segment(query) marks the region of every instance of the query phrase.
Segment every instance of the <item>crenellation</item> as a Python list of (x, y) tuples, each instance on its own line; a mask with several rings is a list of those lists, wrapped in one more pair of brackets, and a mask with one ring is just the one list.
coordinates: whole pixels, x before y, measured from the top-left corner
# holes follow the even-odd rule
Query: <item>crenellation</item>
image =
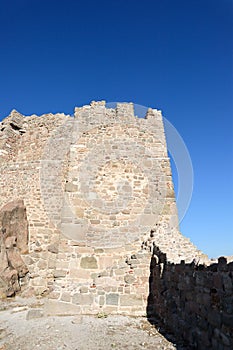
[(126, 120), (128, 124), (129, 123), (135, 119), (134, 111), (134, 107), (133, 103), (117, 103), (116, 108), (116, 117), (119, 122)]

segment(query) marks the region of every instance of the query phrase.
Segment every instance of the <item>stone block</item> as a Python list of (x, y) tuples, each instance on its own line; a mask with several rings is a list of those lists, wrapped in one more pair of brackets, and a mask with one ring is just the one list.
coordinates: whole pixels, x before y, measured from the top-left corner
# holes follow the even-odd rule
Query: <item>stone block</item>
[(105, 269), (112, 266), (113, 262), (113, 257), (111, 256), (101, 256), (103, 257), (99, 257), (99, 268), (101, 269)]
[(106, 305), (118, 305), (119, 299), (119, 294), (113, 293), (109, 293), (111, 294), (107, 294), (106, 297)]
[(95, 257), (91, 256), (89, 256), (81, 258), (81, 260), (80, 267), (84, 269), (96, 269), (98, 268), (97, 263), (97, 261)]
[(55, 269), (56, 267), (56, 260), (50, 259), (49, 258), (48, 264), (48, 268), (51, 269)]
[(100, 295), (99, 298), (99, 305), (102, 306), (105, 304), (105, 296), (104, 295)]
[(65, 270), (55, 270), (54, 273), (54, 278), (62, 278), (66, 277), (67, 273), (67, 271)]
[(40, 270), (42, 270), (46, 269), (48, 265), (47, 263), (48, 262), (44, 260), (40, 260), (37, 265)]
[(72, 302), (73, 304), (82, 305), (89, 305), (93, 304), (94, 296), (91, 294), (85, 294), (77, 293), (75, 294), (74, 294), (72, 298)]
[(77, 192), (78, 190), (78, 186), (72, 183), (66, 183), (65, 188), (65, 192)]
[(136, 280), (136, 278), (132, 275), (126, 275), (124, 278), (125, 283), (128, 284), (133, 284)]
[(86, 269), (84, 269), (72, 268), (70, 271), (69, 276), (70, 278), (75, 279), (79, 279), (84, 280), (86, 281), (91, 280), (90, 272)]
[(95, 254), (100, 254), (104, 253), (104, 249), (100, 248), (95, 248), (97, 249), (94, 249)]
[(71, 300), (71, 298), (70, 293), (66, 292), (63, 292), (61, 296), (61, 301), (70, 302)]
[(135, 294), (130, 294), (126, 295), (120, 295), (120, 306), (139, 306), (143, 305), (143, 302), (142, 297)]
[(122, 269), (117, 269), (115, 270), (114, 271), (115, 275), (124, 275), (125, 273), (126, 272)]
[(48, 251), (52, 253), (57, 254), (58, 252), (59, 242), (55, 242), (57, 243), (50, 244), (48, 247)]
[(143, 214), (141, 215), (140, 216), (140, 222), (139, 224), (143, 226), (149, 226), (153, 227), (156, 223), (158, 219), (157, 215)]
[(29, 320), (38, 318), (42, 318), (44, 315), (43, 310), (41, 309), (32, 309), (28, 311), (26, 316), (26, 320)]
[(81, 294), (82, 293), (88, 293), (88, 287), (86, 286), (81, 286), (79, 290)]
[(100, 310), (103, 310), (104, 313), (109, 314), (116, 314), (118, 310), (118, 307), (117, 306), (113, 306), (110, 305), (106, 306), (102, 306), (104, 307)]
[(86, 240), (86, 228), (85, 224), (81, 224), (77, 223), (78, 224), (72, 223), (71, 222), (65, 223), (63, 222), (61, 225), (61, 231), (64, 236), (68, 238), (80, 242), (85, 242)]

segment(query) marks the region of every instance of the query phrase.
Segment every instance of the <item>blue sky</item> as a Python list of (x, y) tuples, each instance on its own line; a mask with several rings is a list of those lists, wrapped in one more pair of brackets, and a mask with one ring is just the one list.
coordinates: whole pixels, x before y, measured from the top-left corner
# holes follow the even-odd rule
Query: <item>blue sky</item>
[(194, 170), (194, 187), (191, 205), (181, 225), (181, 231), (194, 242), (197, 246), (211, 257), (222, 255), (233, 255), (233, 107), (232, 49), (233, 37), (232, 23), (233, 13), (232, 0), (120, 0), (116, 1), (98, 0), (77, 1), (73, 0), (1, 0), (0, 5), (0, 120), (14, 108), (26, 115), (53, 112), (73, 113), (74, 106), (86, 104), (92, 100), (123, 101), (131, 101), (141, 105), (162, 109), (164, 115), (175, 127), (182, 137), (190, 153)]

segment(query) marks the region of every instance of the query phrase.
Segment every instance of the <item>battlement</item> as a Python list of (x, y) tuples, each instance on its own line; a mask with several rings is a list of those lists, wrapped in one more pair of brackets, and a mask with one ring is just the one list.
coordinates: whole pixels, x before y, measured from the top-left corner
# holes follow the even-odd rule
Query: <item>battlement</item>
[[(75, 107), (75, 112), (74, 114), (75, 118), (86, 117), (89, 115), (98, 115), (99, 114), (104, 115), (111, 119), (111, 117), (116, 121), (120, 122), (125, 121), (129, 122), (137, 117), (134, 111), (134, 105), (132, 102), (128, 103), (124, 102), (120, 103), (116, 103), (116, 107), (112, 108), (106, 107), (106, 101), (91, 101), (90, 105), (86, 105), (81, 107)], [(146, 115), (144, 119), (152, 119), (162, 121), (162, 115), (161, 111), (156, 109), (148, 108)]]

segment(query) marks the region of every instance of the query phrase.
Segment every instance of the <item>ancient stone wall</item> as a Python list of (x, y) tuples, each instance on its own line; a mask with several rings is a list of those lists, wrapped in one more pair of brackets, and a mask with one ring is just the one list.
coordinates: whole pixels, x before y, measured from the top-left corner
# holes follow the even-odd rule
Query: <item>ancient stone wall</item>
[(189, 349), (216, 349), (229, 350), (233, 348), (233, 262), (227, 263), (227, 259), (223, 257), (219, 258), (217, 263), (212, 264), (208, 267), (202, 264), (198, 265), (194, 262), (190, 264), (183, 262), (176, 264), (167, 262), (166, 254), (157, 249), (154, 256), (151, 261), (150, 289), (150, 293), (148, 301), (148, 317), (158, 316), (170, 329), (178, 338), (186, 341)]
[(204, 258), (203, 254), (186, 238), (180, 234), (170, 164), (168, 156), (161, 112), (155, 109), (148, 109), (145, 119), (134, 116), (134, 107), (132, 103), (120, 103), (114, 108), (106, 108), (104, 100), (75, 109), (74, 117), (62, 114), (25, 117), (14, 110), (0, 125), (0, 207), (17, 199), (23, 200), (26, 207), (29, 226), (29, 252), (22, 257), (29, 270), (28, 288), (24, 289), (23, 296), (49, 294), (48, 313), (55, 309), (59, 312), (88, 313), (106, 312), (140, 314), (145, 314), (149, 289), (149, 272), (151, 253), (154, 244), (160, 245), (166, 252), (171, 261), (178, 262), (182, 259), (189, 260)]

